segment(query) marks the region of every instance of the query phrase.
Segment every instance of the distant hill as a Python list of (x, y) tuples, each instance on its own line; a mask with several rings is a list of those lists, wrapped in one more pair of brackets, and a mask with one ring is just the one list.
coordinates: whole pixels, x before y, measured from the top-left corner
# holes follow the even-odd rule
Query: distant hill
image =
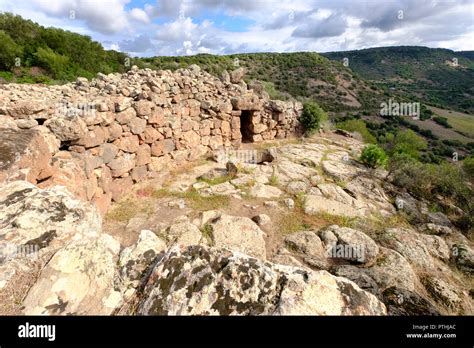
[(18, 16), (8, 13), (0, 13), (0, 78), (9, 81), (34, 83), (43, 82), (49, 83), (53, 80), (65, 81), (72, 80), (79, 76), (92, 77), (98, 72), (108, 73), (116, 71), (126, 71), (125, 61), (126, 55), (120, 52), (104, 50), (100, 43), (92, 41), (90, 37), (55, 28), (47, 28)]
[(323, 53), (322, 55), (332, 60), (341, 61), (346, 57), (351, 70), (366, 80), (374, 82), (380, 87), (393, 93), (405, 96), (431, 105), (474, 114), (474, 51), (457, 52), (446, 49), (440, 49), (412, 46), (400, 46), (398, 47), (385, 47), (351, 51)]

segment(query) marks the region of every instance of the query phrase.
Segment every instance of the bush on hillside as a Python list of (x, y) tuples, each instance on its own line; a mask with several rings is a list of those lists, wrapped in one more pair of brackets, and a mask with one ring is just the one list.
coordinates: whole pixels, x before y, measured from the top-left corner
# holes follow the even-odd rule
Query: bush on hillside
[(463, 162), (463, 167), (462, 167), (464, 171), (468, 176), (471, 180), (474, 179), (474, 156), (470, 156), (466, 158), (465, 158)]
[(441, 125), (446, 128), (453, 128), (449, 125), (448, 120), (446, 117), (436, 116), (434, 117), (433, 118), (433, 122), (434, 120), (437, 124)]
[(375, 168), (383, 166), (387, 163), (388, 158), (383, 149), (376, 145), (370, 144), (364, 148), (360, 157), (360, 160), (365, 164), (371, 168)]
[(406, 154), (396, 154), (390, 161), (389, 168), (394, 184), (405, 189), (416, 197), (428, 200), (433, 202), (434, 197), (441, 196), (447, 202), (451, 201), (465, 213), (460, 228), (469, 229), (473, 225), (474, 207), (474, 202), (472, 199), (473, 191), (465, 181), (465, 175), (463, 171), (460, 167), (448, 162), (443, 162), (439, 164), (423, 163), (418, 161)]
[(300, 117), (300, 121), (305, 130), (306, 133), (310, 133), (318, 130), (320, 126), (323, 121), (327, 120), (327, 115), (323, 109), (317, 104), (313, 102), (308, 102), (303, 104), (303, 111)]
[(370, 143), (376, 143), (376, 139), (369, 131), (366, 124), (363, 120), (357, 119), (351, 119), (349, 120), (337, 123), (335, 127), (345, 130), (349, 132), (356, 132), (360, 134), (365, 142)]
[(411, 130), (406, 130), (404, 131), (398, 131), (394, 136), (392, 135), (386, 137), (384, 147), (388, 152), (390, 156), (397, 154), (404, 154), (411, 157), (415, 159), (420, 159), (420, 151), (423, 151), (427, 149), (427, 142), (421, 137)]

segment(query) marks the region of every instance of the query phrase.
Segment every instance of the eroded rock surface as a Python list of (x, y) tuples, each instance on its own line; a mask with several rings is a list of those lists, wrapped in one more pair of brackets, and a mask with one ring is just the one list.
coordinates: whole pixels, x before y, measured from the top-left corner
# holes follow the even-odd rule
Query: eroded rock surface
[(183, 249), (177, 247), (170, 249), (155, 267), (144, 290), (144, 295), (139, 305), (138, 313), (148, 315), (315, 315), (380, 315), (386, 313), (385, 306), (372, 295), (360, 289), (357, 285), (343, 278), (335, 277), (324, 271), (315, 272), (299, 268), (276, 265), (223, 249), (211, 249), (200, 246), (193, 246)]

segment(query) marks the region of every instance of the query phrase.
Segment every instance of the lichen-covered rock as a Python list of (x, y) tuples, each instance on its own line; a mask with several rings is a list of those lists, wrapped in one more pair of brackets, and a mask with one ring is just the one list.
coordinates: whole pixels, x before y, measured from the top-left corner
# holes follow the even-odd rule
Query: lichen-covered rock
[(452, 249), (452, 253), (456, 262), (456, 263), (461, 270), (472, 274), (474, 273), (474, 251), (468, 245), (464, 244), (455, 244)]
[(145, 275), (147, 269), (159, 253), (163, 252), (166, 248), (166, 243), (152, 232), (148, 230), (141, 230), (138, 241), (133, 245), (124, 249), (120, 254), (118, 265), (118, 271), (119, 273), (116, 282), (121, 291), (128, 297), (133, 294), (135, 290), (140, 284), (140, 282)]
[(405, 258), (397, 252), (393, 250), (381, 247), (377, 258), (374, 264), (369, 267), (358, 267), (354, 265), (349, 265), (335, 266), (333, 270), (334, 274), (347, 278), (353, 281), (362, 288), (375, 294), (379, 294), (387, 288), (394, 286), (412, 291), (414, 291), (417, 278), (416, 274), (411, 266)]
[(114, 238), (106, 234), (93, 237), (86, 237), (77, 235), (74, 240), (55, 254), (40, 274), (39, 278), (30, 290), (23, 303), (23, 312), (27, 315), (38, 315), (42, 314), (57, 315), (79, 314), (100, 315), (110, 314), (122, 304), (122, 294), (114, 289), (114, 281), (115, 271), (120, 245)]
[(329, 256), (335, 259), (339, 258), (358, 263), (366, 263), (364, 264), (372, 263), (378, 255), (379, 251), (379, 247), (371, 238), (361, 231), (345, 227), (340, 227), (336, 225), (331, 225), (326, 230), (331, 232), (336, 236), (337, 240), (333, 245), (328, 245), (326, 250), (328, 250)]
[(448, 283), (444, 280), (437, 277), (431, 276), (422, 277), (421, 281), (432, 298), (442, 306), (456, 310), (460, 309), (461, 304), (463, 301), (462, 296), (459, 290), (454, 286)]
[(384, 245), (392, 249), (397, 251), (405, 257), (410, 262), (418, 267), (427, 268), (432, 268), (436, 265), (433, 256), (443, 260), (449, 260), (449, 249), (445, 241), (441, 238), (437, 236), (432, 236), (421, 234), (413, 230), (405, 228), (393, 228), (391, 229), (387, 229), (384, 233)]
[(54, 243), (62, 243), (75, 233), (88, 234), (95, 234), (101, 229), (101, 219), (96, 210), (92, 205), (80, 201), (75, 198), (63, 187), (57, 186), (42, 190), (28, 182), (16, 181), (0, 187), (0, 239), (6, 242), (19, 244), (34, 244), (44, 248)]
[(388, 315), (407, 315), (411, 316), (418, 315), (429, 315), (436, 316), (441, 314), (431, 302), (415, 292), (400, 288), (394, 286), (386, 289), (382, 294), (384, 304), (387, 306)]
[(0, 289), (4, 287), (11, 281), (15, 281), (14, 277), (16, 273), (13, 262), (28, 262), (21, 251), (26, 250), (41, 262), (47, 262), (41, 257), (62, 248), (74, 235), (95, 236), (101, 231), (101, 217), (91, 204), (81, 202), (75, 198), (63, 187), (56, 186), (43, 190), (25, 181), (16, 181), (0, 187), (0, 250), (12, 250), (12, 255), (2, 255), (5, 259), (0, 265)]
[(217, 249), (198, 246), (184, 248), (172, 247), (155, 267), (146, 285), (138, 307), (138, 314), (147, 315), (382, 315), (386, 314), (385, 306), (374, 296), (360, 289), (356, 284), (343, 278), (335, 277), (324, 271), (317, 272), (295, 267), (277, 265), (255, 259), (243, 254), (222, 249)]

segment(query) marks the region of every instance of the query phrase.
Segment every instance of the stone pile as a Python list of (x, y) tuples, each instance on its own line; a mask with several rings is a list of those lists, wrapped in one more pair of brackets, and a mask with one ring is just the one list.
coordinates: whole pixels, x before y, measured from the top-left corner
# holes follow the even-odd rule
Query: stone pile
[(194, 65), (187, 70), (167, 71), (139, 70), (136, 66), (124, 74), (98, 74), (95, 79), (78, 78), (75, 83), (56, 86), (22, 85), (10, 84), (0, 85), (0, 181), (26, 180), (41, 187), (63, 185), (81, 199), (95, 202), (103, 214), (112, 200), (118, 200), (134, 182), (138, 182), (178, 163), (196, 158), (210, 151), (239, 147), (242, 141), (253, 142), (288, 137), (301, 131), (298, 117), (302, 108), (300, 103), (271, 100), (256, 82), (249, 88), (242, 79), (242, 70), (226, 74), (220, 79), (202, 71), (198, 66)]

